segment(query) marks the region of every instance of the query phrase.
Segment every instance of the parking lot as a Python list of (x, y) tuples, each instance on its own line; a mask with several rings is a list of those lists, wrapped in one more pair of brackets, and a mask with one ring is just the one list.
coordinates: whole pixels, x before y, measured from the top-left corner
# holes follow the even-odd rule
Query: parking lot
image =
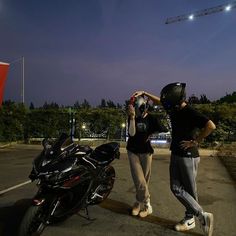
[[(63, 223), (59, 225), (47, 227), (42, 236), (65, 235), (74, 236), (79, 234), (84, 236), (93, 235), (110, 235), (114, 236), (125, 235), (150, 235), (166, 236), (179, 235), (203, 235), (198, 223), (195, 229), (185, 233), (178, 233), (173, 230), (173, 225), (183, 217), (184, 209), (169, 190), (169, 179), (168, 174), (169, 156), (169, 152), (164, 150), (156, 150), (153, 160), (152, 173), (150, 185), (151, 199), (152, 205), (154, 210), (153, 214), (143, 219), (130, 216), (129, 212), (134, 200), (135, 193), (129, 169), (129, 165), (125, 151), (122, 149), (121, 158), (112, 162), (116, 172), (116, 179), (114, 187), (108, 199), (98, 206), (91, 206), (89, 210), (92, 220), (88, 220), (78, 215), (75, 215)], [(214, 213), (215, 219), (214, 236), (235, 236), (236, 202), (236, 193), (235, 184), (229, 176), (225, 168), (216, 157), (208, 156), (204, 152), (200, 164), (198, 178), (198, 184), (199, 200), (204, 209)], [(25, 182), (31, 169), (31, 164), (33, 159), (40, 151), (41, 147), (37, 145), (14, 145), (0, 150), (0, 191)], [(0, 235), (9, 236), (17, 235), (17, 229), (23, 216), (25, 211), (30, 203), (30, 199), (33, 197), (37, 190), (34, 183), (29, 183), (0, 195)]]

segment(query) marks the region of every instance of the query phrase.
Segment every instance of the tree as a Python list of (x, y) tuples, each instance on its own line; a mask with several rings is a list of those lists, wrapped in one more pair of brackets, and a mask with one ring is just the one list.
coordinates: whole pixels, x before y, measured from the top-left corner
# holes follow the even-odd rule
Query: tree
[(107, 107), (112, 108), (116, 108), (116, 106), (113, 101), (109, 100), (107, 102)]
[(97, 107), (104, 108), (106, 107), (106, 100), (105, 99), (101, 99), (101, 104)]
[(83, 108), (87, 109), (91, 107), (89, 103), (85, 98), (81, 105), (81, 108)]
[(45, 102), (43, 106), (43, 109), (58, 109), (59, 107), (60, 106), (56, 103), (52, 102), (50, 104), (46, 102)]
[(236, 103), (236, 91), (231, 94), (225, 94), (227, 95), (223, 97), (218, 100), (219, 103), (225, 103), (223, 102), (228, 103)]
[(81, 106), (79, 102), (80, 101), (76, 101), (74, 105), (74, 108), (77, 109), (81, 108)]
[(24, 129), (26, 120), (27, 110), (25, 106), (21, 103), (17, 104), (16, 103), (9, 100), (9, 101), (4, 102), (1, 108), (0, 117), (0, 139), (6, 141), (12, 141), (23, 140), (24, 136)]
[(207, 98), (207, 96), (205, 94), (203, 94), (200, 96), (199, 103), (202, 104), (208, 104), (212, 102)]
[(31, 101), (29, 108), (31, 110), (35, 109), (34, 105)]
[(198, 97), (193, 94), (188, 98), (188, 102), (191, 104), (199, 104), (200, 102), (198, 98)]

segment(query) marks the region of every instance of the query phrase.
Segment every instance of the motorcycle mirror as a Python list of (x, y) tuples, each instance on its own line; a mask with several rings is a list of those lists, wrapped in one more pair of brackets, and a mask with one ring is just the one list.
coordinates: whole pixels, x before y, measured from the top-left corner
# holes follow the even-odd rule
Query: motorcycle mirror
[(51, 147), (51, 146), (48, 139), (47, 140), (46, 138), (42, 140), (42, 144), (45, 150), (46, 149), (47, 149)]

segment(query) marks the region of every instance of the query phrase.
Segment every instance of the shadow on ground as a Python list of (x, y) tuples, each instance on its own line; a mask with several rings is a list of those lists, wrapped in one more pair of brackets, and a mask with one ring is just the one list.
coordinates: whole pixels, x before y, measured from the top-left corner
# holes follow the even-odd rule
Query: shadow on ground
[[(131, 206), (122, 202), (110, 199), (107, 199), (99, 205), (103, 208), (119, 214), (130, 215), (131, 215)], [(133, 217), (138, 220), (147, 222), (155, 224), (170, 230), (172, 230), (174, 231), (173, 227), (177, 222), (151, 215), (148, 216), (144, 218), (137, 217)], [(201, 234), (194, 232), (189, 231), (187, 232), (183, 232), (184, 234), (191, 235), (200, 236)], [(176, 235), (179, 235), (178, 231), (177, 233), (176, 231)]]
[(21, 221), (26, 211), (30, 205), (31, 203), (31, 199), (23, 199), (18, 201), (14, 204), (15, 205), (0, 208), (0, 236), (16, 236)]
[[(31, 203), (31, 199), (24, 199), (17, 201), (14, 205), (0, 208), (0, 236), (17, 236), (17, 232), (22, 219), (26, 211), (30, 205)], [(104, 209), (110, 210), (112, 212), (119, 214), (127, 215), (130, 217), (131, 208), (132, 207), (127, 204), (115, 200), (109, 199), (107, 199), (102, 203), (99, 205)], [(147, 222), (158, 225), (166, 229), (173, 230), (173, 226), (177, 222), (162, 218), (152, 215), (149, 216), (145, 218), (135, 217), (134, 218), (138, 220)], [(195, 232), (188, 231), (190, 232), (186, 232), (183, 234), (199, 236), (202, 235)], [(176, 232), (176, 235), (179, 235), (181, 233)]]

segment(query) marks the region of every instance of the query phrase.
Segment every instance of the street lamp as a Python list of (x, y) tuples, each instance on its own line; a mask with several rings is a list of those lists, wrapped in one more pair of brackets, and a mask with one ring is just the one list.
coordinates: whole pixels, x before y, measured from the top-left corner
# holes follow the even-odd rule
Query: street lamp
[(80, 128), (79, 131), (79, 139), (81, 139), (84, 134), (86, 127), (85, 123), (83, 123)]
[(125, 126), (126, 128), (126, 124), (124, 123), (122, 123), (121, 126), (121, 142), (123, 140), (122, 136), (123, 138), (123, 135), (124, 131), (123, 133)]

